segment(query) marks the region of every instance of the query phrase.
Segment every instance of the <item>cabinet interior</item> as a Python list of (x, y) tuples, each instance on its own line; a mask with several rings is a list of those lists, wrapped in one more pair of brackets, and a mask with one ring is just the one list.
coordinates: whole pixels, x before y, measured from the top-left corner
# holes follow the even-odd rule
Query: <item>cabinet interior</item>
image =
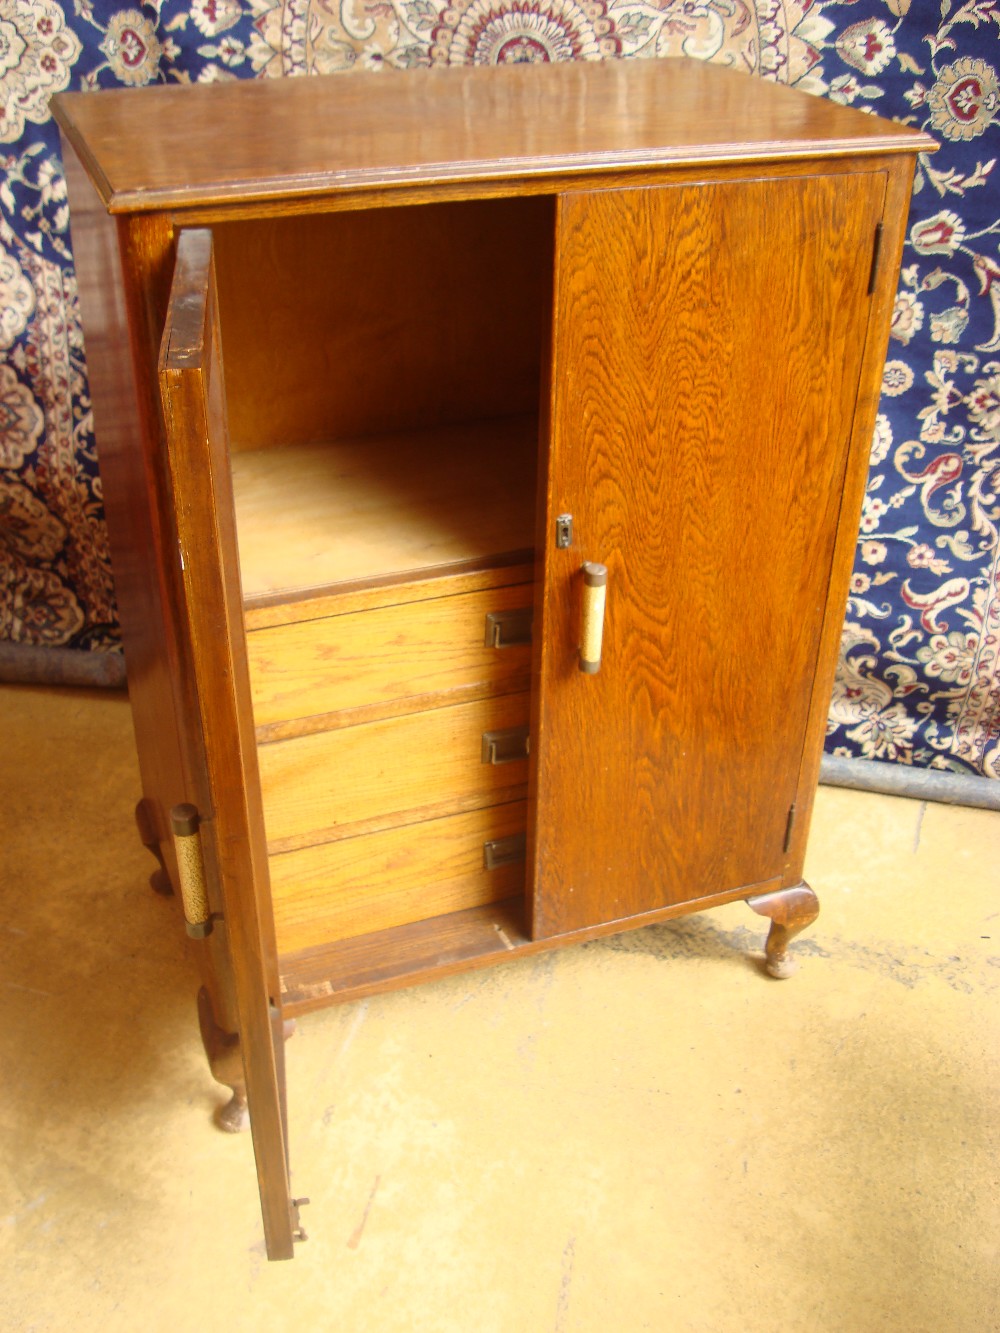
[(422, 574), (450, 566), (482, 567), (529, 553), (533, 545), (537, 422), (551, 295), (554, 205), (550, 197), (460, 202), (234, 222), (215, 227), (214, 240), (243, 586), (245, 602), (301, 597), (326, 586)]
[(531, 644), (498, 649), (486, 643), (486, 616), (531, 612), (539, 424), (552, 302), (554, 200), (541, 197), (436, 204), (226, 223), (213, 230), (235, 506), (255, 726), (279, 954), (286, 959), (370, 935), (391, 933), (524, 893), (527, 758), (487, 763), (482, 735), (527, 728)]

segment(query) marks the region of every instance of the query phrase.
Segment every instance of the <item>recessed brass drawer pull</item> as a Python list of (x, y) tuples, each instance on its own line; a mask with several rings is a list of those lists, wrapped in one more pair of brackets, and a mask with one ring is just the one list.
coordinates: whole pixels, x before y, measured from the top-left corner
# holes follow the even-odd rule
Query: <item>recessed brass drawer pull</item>
[(526, 834), (522, 832), (505, 837), (485, 842), (483, 846), (484, 854), (484, 868), (490, 871), (525, 860), (526, 854)]
[(484, 764), (499, 765), (525, 759), (529, 756), (530, 743), (528, 726), (524, 725), (500, 730), (482, 732), (482, 760)]
[(533, 617), (533, 608), (527, 607), (504, 611), (487, 613), (485, 620), (485, 643), (487, 647), (501, 649), (530, 643)]

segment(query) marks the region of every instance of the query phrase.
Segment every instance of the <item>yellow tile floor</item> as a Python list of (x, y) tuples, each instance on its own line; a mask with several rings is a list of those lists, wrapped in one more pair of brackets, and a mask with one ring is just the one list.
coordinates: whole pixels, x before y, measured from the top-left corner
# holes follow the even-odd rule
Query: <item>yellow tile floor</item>
[(769, 981), (757, 966), (764, 924), (742, 905), (306, 1017), (288, 1048), (294, 1188), (313, 1200), (305, 1215), (310, 1237), (291, 1264), (268, 1265), (263, 1256), (249, 1138), (223, 1136), (210, 1123), (220, 1092), (207, 1073), (196, 1031), (193, 972), (173, 906), (146, 888), (150, 862), (131, 826), (138, 784), (125, 697), (95, 692), (7, 687), (0, 689), (4, 766), (0, 826), (3, 1011), (0, 1045), (0, 1321), (2, 1330), (235, 1330), (466, 1333), (638, 1332), (986, 1333), (1000, 1328), (997, 1171), (1000, 1032), (1000, 814), (821, 789), (808, 866), (824, 912), (797, 949), (803, 966), (789, 982)]

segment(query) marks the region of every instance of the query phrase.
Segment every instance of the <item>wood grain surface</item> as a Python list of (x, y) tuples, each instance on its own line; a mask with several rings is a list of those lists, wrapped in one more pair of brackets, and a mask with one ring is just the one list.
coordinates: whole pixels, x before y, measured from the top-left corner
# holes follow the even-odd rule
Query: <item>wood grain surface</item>
[(490, 903), (524, 891), (524, 860), (492, 870), (484, 868), (484, 843), (524, 832), (527, 818), (525, 802), (517, 801), (271, 856), (270, 867), (279, 953), (284, 954)]
[(337, 583), (391, 577), (473, 561), (480, 562), (533, 550), (537, 427), (535, 419), (517, 417), (378, 438), (337, 440), (236, 453), (232, 458), (243, 597), (251, 599), (273, 594), (289, 597)]
[(828, 597), (817, 656), (817, 668), (796, 795), (796, 821), (785, 862), (784, 885), (792, 888), (802, 880), (811, 815), (818, 782), (850, 580), (856, 557), (858, 530), (894, 309), (899, 270), (906, 233), (908, 203), (912, 187), (915, 163), (912, 157), (902, 156), (885, 162), (887, 185), (878, 263), (873, 279), (869, 325), (866, 337), (848, 461), (845, 473)]
[(756, 893), (765, 894), (778, 888), (779, 880), (757, 885), (748, 885), (693, 900), (698, 905), (675, 904), (625, 920), (613, 921), (539, 940), (528, 936), (523, 895), (426, 920), (302, 950), (281, 958), (283, 995), (286, 1012), (298, 1014), (327, 1005), (429, 981), (615, 933), (636, 929), (697, 910), (705, 910)]
[(104, 91), (101, 97), (61, 93), (52, 100), (53, 114), (87, 166), (111, 211), (143, 210), (327, 194), (331, 192), (465, 182), (503, 182), (507, 193), (516, 193), (518, 182), (616, 167), (720, 161), (777, 161), (826, 154), (934, 148), (927, 135), (746, 74), (677, 59), (411, 70), (404, 78), (379, 74), (329, 78), (235, 81), (227, 84)]
[[(868, 315), (867, 289), (875, 227), (881, 215), (886, 177), (874, 174), (567, 196), (560, 200), (552, 436), (544, 533), (552, 534), (558, 513), (575, 515), (575, 546), (564, 551), (547, 541), (533, 732), (536, 760), (533, 935), (556, 934), (782, 874), (785, 831), (801, 760)], [(581, 563), (586, 559), (603, 562), (609, 570), (603, 663), (599, 675), (585, 676), (576, 669)]]
[(411, 823), (435, 815), (482, 807), (522, 795), (528, 774), (527, 759), (496, 765), (481, 762), (482, 732), (519, 726), (528, 722), (529, 695), (516, 693), (266, 744), (258, 752), (269, 851), (275, 853), (372, 830), (377, 826)]
[(167, 444), (167, 459), (183, 581), (186, 626), (196, 686), (210, 808), (201, 808), (201, 837), (215, 849), (226, 933), (230, 942), (240, 1037), (268, 1253), (274, 1259), (292, 1257), (294, 1212), (289, 1196), (277, 959), (243, 633), (232, 496), (210, 233), (190, 231), (180, 238), (160, 357), (160, 380)]
[[(239, 449), (400, 432), (471, 421), (537, 413), (543, 312), (550, 303), (554, 214), (554, 200), (529, 197), (221, 223), (214, 228), (232, 446)], [(275, 356), (275, 348), (295, 348), (295, 355)]]
[(499, 649), (485, 645), (485, 624), (488, 613), (533, 608), (533, 584), (448, 596), (448, 579), (429, 582), (428, 588), (444, 584), (438, 597), (258, 630), (246, 635), (257, 739), (277, 739), (280, 723), (308, 724), (310, 731), (365, 721), (377, 713), (383, 716), (489, 695), (527, 690), (530, 681), (531, 643)]

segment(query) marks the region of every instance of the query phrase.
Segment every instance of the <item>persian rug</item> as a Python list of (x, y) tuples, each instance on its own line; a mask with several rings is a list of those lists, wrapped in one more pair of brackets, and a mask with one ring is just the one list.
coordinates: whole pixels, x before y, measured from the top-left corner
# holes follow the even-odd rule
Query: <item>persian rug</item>
[(118, 635), (58, 139), (46, 107), (52, 92), (151, 83), (317, 75), (441, 64), (678, 57), (709, 60), (930, 130), (942, 147), (919, 165), (916, 185), (829, 724), (828, 747), (835, 754), (1000, 777), (1000, 248), (1000, 193), (995, 186), (1000, 139), (1000, 0), (516, 0), (160, 0), (132, 7), (108, 0), (0, 0), (0, 640), (102, 651), (117, 646)]

